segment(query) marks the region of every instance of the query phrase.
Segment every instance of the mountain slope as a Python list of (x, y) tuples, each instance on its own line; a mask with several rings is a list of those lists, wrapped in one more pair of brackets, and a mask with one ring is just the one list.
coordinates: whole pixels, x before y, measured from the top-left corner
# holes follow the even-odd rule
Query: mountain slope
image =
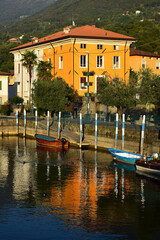
[(55, 0), (26, 0), (28, 1), (22, 0), (0, 0), (0, 21), (1, 23), (5, 23), (13, 21), (22, 17), (22, 18), (29, 15), (32, 15), (44, 8), (55, 2)]

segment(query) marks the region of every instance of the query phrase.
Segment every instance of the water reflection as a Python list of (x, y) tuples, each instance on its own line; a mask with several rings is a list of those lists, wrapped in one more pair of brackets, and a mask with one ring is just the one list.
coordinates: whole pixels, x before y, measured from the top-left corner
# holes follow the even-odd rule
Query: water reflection
[[(155, 225), (148, 232), (149, 236), (154, 235), (160, 224), (160, 217), (156, 214), (159, 209), (160, 193), (160, 189), (159, 184), (143, 178), (130, 169), (125, 169), (122, 165), (114, 164), (109, 154), (77, 149), (71, 149), (67, 152), (53, 151), (53, 149), (41, 147), (37, 147), (34, 141), (29, 140), (25, 141), (22, 139), (7, 139), (0, 142), (0, 188), (1, 192), (7, 192), (7, 198), (5, 194), (1, 197), (0, 214), (3, 215), (3, 209), (7, 202), (13, 207), (19, 208), (19, 203), (26, 212), (28, 208), (34, 209), (37, 221), (41, 220), (42, 215), (49, 219), (51, 216), (62, 221), (69, 228), (74, 227), (76, 232), (80, 229), (86, 232), (85, 234), (86, 240), (89, 232), (99, 233), (103, 233), (102, 239), (112, 235), (112, 239), (126, 239), (134, 233), (135, 229), (138, 229), (134, 239), (138, 239), (139, 235), (143, 239), (142, 235), (147, 231), (143, 226), (146, 218), (150, 218), (149, 222), (156, 220)], [(10, 208), (5, 218), (11, 214)], [(76, 233), (73, 239), (78, 239)], [(17, 210), (17, 218), (21, 218), (20, 217)], [(32, 221), (32, 217), (27, 221)], [(44, 227), (48, 228), (47, 223)], [(81, 235), (80, 239), (84, 239)], [(56, 227), (53, 227), (56, 232)]]

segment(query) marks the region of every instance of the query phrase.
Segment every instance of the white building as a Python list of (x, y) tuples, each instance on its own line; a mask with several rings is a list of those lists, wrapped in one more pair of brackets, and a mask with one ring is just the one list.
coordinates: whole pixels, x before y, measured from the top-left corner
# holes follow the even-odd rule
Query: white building
[[(26, 49), (25, 48), (21, 50), (14, 51), (14, 80), (16, 84), (17, 82), (17, 95), (23, 98), (24, 99), (24, 103), (28, 103), (29, 99), (29, 78), (29, 73), (26, 67), (23, 66), (21, 60), (23, 56), (21, 55), (25, 53)], [(43, 49), (40, 49), (40, 47), (37, 47), (37, 49), (35, 45), (35, 47), (29, 49), (30, 51), (34, 50), (34, 51), (37, 56), (37, 61), (42, 61), (43, 59)], [(32, 79), (31, 88), (33, 87), (33, 83), (36, 79), (37, 71), (36, 72), (36, 67), (33, 67), (32, 74)]]
[(8, 101), (8, 92), (9, 76), (10, 74), (9, 73), (1, 72), (0, 70), (0, 105), (6, 103), (4, 102)]

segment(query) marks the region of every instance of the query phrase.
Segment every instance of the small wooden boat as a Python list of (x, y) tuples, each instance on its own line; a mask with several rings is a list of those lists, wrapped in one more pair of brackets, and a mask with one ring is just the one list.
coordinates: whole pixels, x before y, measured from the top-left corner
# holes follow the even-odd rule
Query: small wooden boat
[(130, 152), (119, 150), (111, 148), (108, 148), (109, 151), (112, 155), (114, 160), (127, 164), (135, 165), (137, 159), (142, 159), (142, 155), (140, 154), (138, 154)]
[(49, 147), (53, 147), (62, 148), (62, 147), (64, 148), (68, 148), (68, 141), (64, 138), (60, 138), (60, 139), (45, 135), (37, 134), (35, 134), (35, 137), (38, 144), (41, 145)]
[(137, 160), (136, 163), (136, 169), (138, 172), (142, 172), (155, 175), (159, 175), (160, 177), (160, 160), (156, 159), (148, 161), (147, 161), (143, 159), (139, 160)]

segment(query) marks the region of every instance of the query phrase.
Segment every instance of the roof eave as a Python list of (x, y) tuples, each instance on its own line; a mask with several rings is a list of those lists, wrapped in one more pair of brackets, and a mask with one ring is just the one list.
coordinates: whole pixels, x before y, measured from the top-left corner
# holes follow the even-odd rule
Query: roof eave
[(18, 51), (19, 50), (28, 48), (44, 44), (51, 42), (57, 41), (62, 39), (71, 38), (83, 38), (96, 39), (111, 40), (118, 40), (129, 41), (133, 42), (137, 40), (134, 38), (126, 38), (128, 37), (124, 38), (110, 37), (100, 37), (94, 36), (96, 37), (90, 36), (85, 36), (71, 35), (68, 35), (54, 39), (47, 40), (42, 42), (38, 42), (31, 45), (23, 46), (18, 47), (10, 49), (10, 52)]

